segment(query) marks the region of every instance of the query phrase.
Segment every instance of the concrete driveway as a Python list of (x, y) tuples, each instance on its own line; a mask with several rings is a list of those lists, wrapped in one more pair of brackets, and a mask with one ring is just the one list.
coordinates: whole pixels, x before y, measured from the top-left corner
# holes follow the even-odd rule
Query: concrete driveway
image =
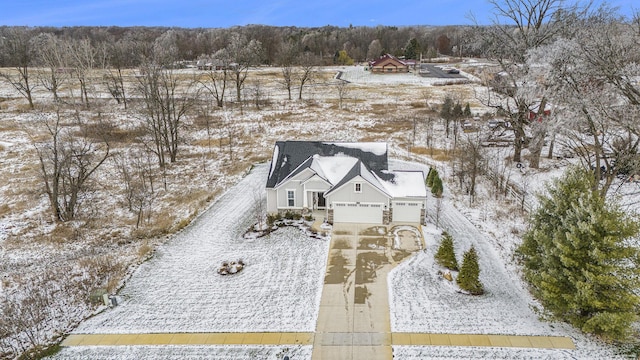
[(414, 252), (424, 248), (424, 241), (419, 228), (405, 225), (391, 226), (368, 224), (335, 223), (333, 227), (331, 244), (314, 343), (313, 359), (371, 359), (391, 359), (392, 355), (387, 276), (390, 270)]

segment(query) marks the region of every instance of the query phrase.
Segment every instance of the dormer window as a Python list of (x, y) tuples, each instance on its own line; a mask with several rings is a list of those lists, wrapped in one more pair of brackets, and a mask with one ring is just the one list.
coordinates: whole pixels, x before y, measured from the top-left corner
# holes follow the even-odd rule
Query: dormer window
[(354, 186), (354, 191), (357, 193), (361, 193), (362, 191), (361, 183), (355, 183)]

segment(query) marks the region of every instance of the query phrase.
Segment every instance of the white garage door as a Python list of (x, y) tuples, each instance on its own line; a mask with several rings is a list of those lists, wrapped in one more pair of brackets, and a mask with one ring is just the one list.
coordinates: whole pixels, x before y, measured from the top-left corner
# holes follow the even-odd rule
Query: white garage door
[(383, 216), (383, 204), (361, 203), (337, 203), (333, 202), (334, 215), (333, 222), (362, 223), (382, 224)]
[(410, 202), (406, 201), (404, 202), (392, 202), (392, 222), (404, 222), (421, 223), (421, 218), (422, 202)]

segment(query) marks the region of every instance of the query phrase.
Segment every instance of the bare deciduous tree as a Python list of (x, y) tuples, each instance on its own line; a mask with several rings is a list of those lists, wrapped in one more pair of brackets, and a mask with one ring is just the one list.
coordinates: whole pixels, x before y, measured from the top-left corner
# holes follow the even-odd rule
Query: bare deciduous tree
[(287, 91), (288, 96), (288, 100), (292, 100), (291, 92), (293, 84), (294, 63), (298, 53), (296, 45), (291, 42), (283, 42), (278, 52), (278, 62), (281, 68), (282, 78), (282, 85)]
[(48, 197), (54, 218), (58, 221), (66, 221), (74, 219), (82, 202), (84, 193), (89, 189), (89, 181), (98, 168), (102, 165), (109, 156), (110, 148), (109, 143), (105, 140), (96, 140), (89, 134), (87, 125), (78, 112), (71, 116), (72, 121), (65, 123), (63, 116), (59, 107), (53, 119), (44, 116), (42, 121), (47, 133), (46, 141), (34, 141), (40, 164), (41, 173), (44, 184), (45, 191)]
[(31, 73), (34, 60), (36, 53), (32, 45), (31, 36), (32, 31), (27, 28), (16, 27), (10, 29), (2, 40), (2, 46), (1, 50), (4, 56), (9, 58), (6, 61), (18, 72), (17, 77), (9, 72), (0, 72), (0, 78), (3, 78), (26, 99), (31, 110), (35, 108), (33, 101), (32, 92), (37, 87), (32, 78)]
[(60, 87), (68, 80), (70, 73), (67, 68), (67, 57), (66, 50), (62, 41), (52, 34), (46, 33), (42, 33), (32, 40), (39, 50), (38, 53), (38, 59), (40, 63), (46, 70), (39, 74), (40, 83), (52, 94), (55, 102), (60, 101), (59, 93)]
[(302, 101), (302, 94), (304, 86), (310, 83), (314, 80), (316, 65), (317, 67), (317, 61), (316, 57), (312, 54), (308, 52), (305, 52), (300, 55), (298, 62), (300, 63), (300, 67), (297, 70), (296, 77), (298, 81), (299, 85), (298, 99)]
[(128, 210), (136, 214), (136, 229), (141, 225), (146, 211), (150, 208), (154, 201), (156, 196), (153, 185), (153, 173), (150, 159), (145, 153), (137, 152), (130, 152), (125, 155), (121, 154), (115, 158), (116, 166), (118, 170), (122, 184), (124, 185), (124, 195)]
[(335, 87), (337, 91), (338, 95), (338, 106), (341, 111), (343, 108), (343, 103), (345, 98), (348, 94), (350, 89), (349, 86), (349, 82), (343, 80), (339, 80), (336, 84)]
[(220, 68), (216, 69), (217, 65), (213, 65), (206, 73), (203, 80), (200, 80), (200, 84), (204, 87), (215, 100), (217, 106), (221, 108), (224, 107), (224, 100), (226, 88), (229, 80), (229, 74), (228, 70), (230, 65), (228, 57), (213, 58), (213, 61), (220, 61)]
[(383, 49), (380, 41), (381, 40), (376, 39), (372, 40), (368, 47), (366, 58), (370, 60), (374, 60), (378, 58), (383, 55)]
[(261, 57), (262, 49), (261, 43), (253, 39), (250, 40), (243, 36), (237, 33), (233, 33), (227, 46), (216, 54), (216, 58), (221, 59), (229, 65), (227, 71), (230, 71), (231, 81), (235, 84), (236, 92), (236, 99), (242, 108), (242, 98), (241, 93), (250, 67), (258, 64)]
[(593, 171), (601, 196), (605, 197), (616, 177), (620, 175), (633, 175), (640, 171), (636, 164), (640, 142), (640, 89), (634, 79), (640, 74), (640, 70), (637, 65), (640, 57), (633, 49), (640, 39), (640, 31), (630, 23), (626, 23), (608, 8), (602, 8), (589, 16), (582, 18), (576, 34), (572, 39), (561, 39), (532, 53), (549, 70), (544, 75), (549, 81), (549, 96), (556, 102), (562, 104), (562, 123), (561, 129), (563, 145), (569, 148), (582, 160), (582, 164)]
[(95, 67), (95, 55), (96, 49), (92, 46), (91, 41), (87, 38), (80, 40), (72, 40), (67, 43), (67, 52), (70, 58), (70, 64), (74, 69), (74, 74), (80, 85), (80, 99), (88, 109), (89, 106), (89, 89), (91, 85), (89, 76), (91, 72)]
[(485, 165), (485, 160), (484, 149), (482, 145), (480, 132), (466, 133), (461, 142), (460, 148), (456, 153), (456, 161), (458, 165), (454, 174), (459, 180), (459, 184), (461, 188), (469, 197), (470, 202), (474, 201), (476, 193), (476, 186), (477, 178), (484, 173)]
[(194, 103), (194, 96), (191, 92), (194, 83), (194, 79), (183, 80), (178, 74), (171, 69), (166, 69), (162, 66), (148, 62), (141, 70), (141, 74), (138, 77), (137, 91), (142, 96), (145, 121), (146, 127), (151, 138), (150, 150), (157, 156), (159, 166), (164, 167), (168, 160), (172, 163), (176, 161), (181, 138), (181, 129), (183, 120)]
[(108, 68), (106, 73), (104, 76), (104, 82), (109, 92), (119, 105), (121, 102), (127, 110), (127, 95), (124, 83), (124, 70), (133, 66), (136, 60), (133, 54), (136, 53), (136, 49), (135, 44), (125, 39), (123, 39), (110, 45), (108, 49), (108, 58), (107, 56)]
[(564, 9), (562, 0), (545, 0), (541, 1), (519, 0), (488, 0), (494, 7), (495, 20), (494, 25), (478, 30), (483, 42), (486, 56), (494, 60), (499, 64), (500, 74), (480, 99), (484, 104), (495, 108), (508, 119), (514, 134), (514, 148), (513, 159), (516, 163), (521, 161), (521, 153), (526, 144), (526, 127), (528, 126), (530, 110), (533, 104), (541, 101), (540, 94), (536, 94), (523, 79), (527, 76), (529, 69), (525, 57), (530, 50), (552, 42), (556, 36), (565, 34), (573, 23), (573, 14), (578, 10), (576, 6)]

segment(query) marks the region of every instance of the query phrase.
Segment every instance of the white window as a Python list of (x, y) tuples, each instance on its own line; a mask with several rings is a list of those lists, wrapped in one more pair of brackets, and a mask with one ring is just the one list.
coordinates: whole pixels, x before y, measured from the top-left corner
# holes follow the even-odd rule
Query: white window
[(294, 207), (295, 205), (295, 191), (293, 190), (287, 190), (287, 205), (290, 207)]
[(361, 183), (355, 183), (354, 189), (356, 193), (361, 193), (362, 191)]

